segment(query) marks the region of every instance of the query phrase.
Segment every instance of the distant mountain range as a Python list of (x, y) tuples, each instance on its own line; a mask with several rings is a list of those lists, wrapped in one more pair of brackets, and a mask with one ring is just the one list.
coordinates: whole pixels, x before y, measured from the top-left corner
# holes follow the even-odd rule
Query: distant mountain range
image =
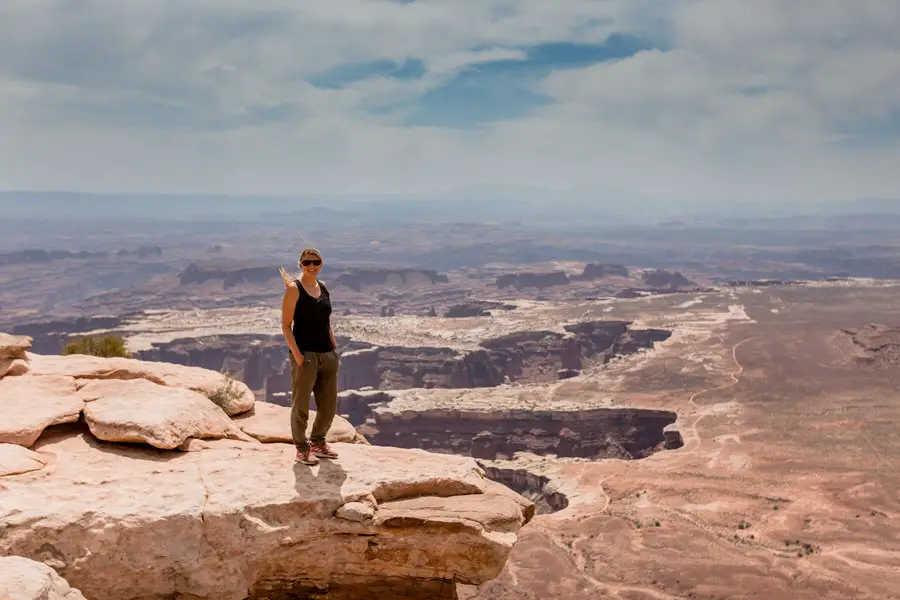
[(264, 196), (107, 194), (42, 191), (18, 191), (0, 192), (0, 214), (5, 218), (65, 220), (224, 220), (247, 219), (265, 221), (293, 213), (310, 222), (344, 219), (372, 224), (407, 222), (518, 222), (545, 226), (562, 225), (619, 225), (630, 223), (646, 225), (685, 219), (692, 222), (728, 219), (779, 219), (808, 216), (823, 217), (846, 215), (900, 215), (900, 199), (865, 199), (845, 201), (788, 202), (671, 201), (642, 197), (620, 190), (598, 187), (561, 191), (521, 185), (478, 185), (421, 195), (351, 195), (282, 197)]

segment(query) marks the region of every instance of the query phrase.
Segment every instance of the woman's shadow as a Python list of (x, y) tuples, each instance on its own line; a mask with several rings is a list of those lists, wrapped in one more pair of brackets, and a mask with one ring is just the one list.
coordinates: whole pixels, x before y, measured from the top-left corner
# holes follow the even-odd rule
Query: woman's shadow
[(293, 468), (295, 483), (295, 489), (299, 498), (309, 500), (316, 499), (321, 508), (315, 512), (323, 512), (322, 516), (326, 518), (331, 517), (344, 503), (342, 491), (343, 484), (347, 479), (347, 473), (341, 465), (339, 459), (321, 459), (317, 466), (309, 466), (295, 461)]

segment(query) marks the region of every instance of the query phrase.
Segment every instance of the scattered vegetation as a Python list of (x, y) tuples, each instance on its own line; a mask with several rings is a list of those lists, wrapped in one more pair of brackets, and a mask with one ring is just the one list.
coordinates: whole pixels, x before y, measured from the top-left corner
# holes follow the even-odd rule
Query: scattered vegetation
[(224, 374), (225, 382), (214, 391), (207, 396), (211, 401), (224, 410), (230, 404), (241, 397), (241, 392), (235, 384), (235, 381), (231, 373), (227, 372)]
[(796, 548), (798, 557), (808, 556), (817, 552), (821, 549), (810, 542), (803, 542), (798, 539), (796, 540), (785, 540), (784, 542), (786, 547), (791, 548)]
[(66, 344), (62, 352), (63, 355), (70, 355), (81, 354), (102, 357), (113, 357), (134, 358), (132, 354), (127, 350), (124, 340), (118, 336), (105, 336), (103, 337), (87, 337), (72, 341)]
[(743, 520), (739, 523), (738, 528), (739, 530), (743, 530), (748, 529), (751, 527), (750, 523), (746, 522)]

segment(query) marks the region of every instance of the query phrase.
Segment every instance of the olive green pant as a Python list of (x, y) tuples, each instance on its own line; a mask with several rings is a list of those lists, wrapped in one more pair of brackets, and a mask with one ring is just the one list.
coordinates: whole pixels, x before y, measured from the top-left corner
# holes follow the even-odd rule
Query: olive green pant
[[(288, 353), (291, 367), (292, 389), (291, 429), (294, 444), (301, 451), (307, 450), (311, 444), (316, 445), (325, 443), (326, 435), (330, 428), (336, 413), (337, 403), (339, 358), (336, 351), (329, 352), (303, 352), (303, 364), (298, 366), (293, 354)], [(309, 397), (314, 392), (317, 409), (317, 414), (308, 440), (306, 434), (309, 416)]]

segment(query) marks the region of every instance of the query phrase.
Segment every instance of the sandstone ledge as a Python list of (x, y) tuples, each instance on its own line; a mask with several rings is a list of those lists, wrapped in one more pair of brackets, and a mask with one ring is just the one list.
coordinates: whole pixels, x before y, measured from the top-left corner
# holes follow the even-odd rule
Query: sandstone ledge
[(472, 459), (417, 451), (336, 443), (341, 458), (312, 468), (295, 463), (291, 444), (252, 444), (230, 440), (205, 442), (198, 450), (184, 453), (99, 442), (77, 424), (48, 430), (33, 448), (47, 466), (39, 471), (3, 477), (0, 489), (0, 553), (27, 557), (49, 565), (91, 600), (147, 600), (177, 597), (216, 600), (281, 597), (324, 590), (337, 598), (370, 597), (364, 591), (390, 585), (416, 597), (431, 597), (449, 581), (478, 585), (499, 574), (521, 527), (533, 516), (533, 504), (487, 479)]

